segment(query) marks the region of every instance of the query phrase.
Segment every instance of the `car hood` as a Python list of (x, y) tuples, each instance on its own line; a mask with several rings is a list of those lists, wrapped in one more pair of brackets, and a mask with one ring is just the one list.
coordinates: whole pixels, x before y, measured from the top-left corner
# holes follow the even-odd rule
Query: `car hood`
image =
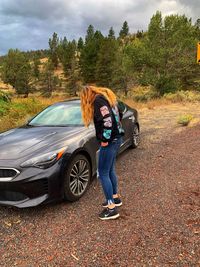
[(83, 130), (84, 132), (84, 127), (23, 127), (15, 129), (0, 134), (0, 160), (13, 159), (18, 159), (26, 156), (33, 153), (33, 152), (38, 150), (45, 149), (52, 146), (57, 143), (62, 142), (62, 140), (67, 140), (74, 137), (78, 134), (79, 135)]

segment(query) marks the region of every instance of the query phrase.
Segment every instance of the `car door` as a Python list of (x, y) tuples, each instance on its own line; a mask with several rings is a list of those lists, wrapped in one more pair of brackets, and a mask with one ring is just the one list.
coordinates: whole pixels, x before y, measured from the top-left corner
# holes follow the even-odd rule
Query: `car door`
[(123, 139), (123, 144), (122, 142), (121, 150), (123, 150), (128, 147), (131, 143), (132, 133), (132, 123), (133, 115), (134, 117), (133, 111), (129, 110), (128, 108), (123, 102), (119, 101), (118, 100), (118, 105), (120, 110), (121, 110), (123, 114), (122, 121), (122, 126), (125, 132)]
[(97, 141), (95, 133), (95, 128), (93, 123), (91, 123), (88, 128), (88, 130), (90, 133), (89, 144), (88, 142), (89, 146), (87, 146), (87, 150), (89, 151), (91, 157), (92, 165), (92, 170), (93, 174), (97, 172), (96, 171), (98, 163), (98, 157), (100, 145), (101, 144)]

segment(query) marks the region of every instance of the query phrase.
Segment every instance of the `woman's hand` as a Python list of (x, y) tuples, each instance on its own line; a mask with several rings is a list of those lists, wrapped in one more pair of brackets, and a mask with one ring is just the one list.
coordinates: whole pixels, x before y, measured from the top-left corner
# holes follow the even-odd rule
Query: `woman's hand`
[(108, 146), (108, 142), (101, 142), (101, 146), (104, 147)]

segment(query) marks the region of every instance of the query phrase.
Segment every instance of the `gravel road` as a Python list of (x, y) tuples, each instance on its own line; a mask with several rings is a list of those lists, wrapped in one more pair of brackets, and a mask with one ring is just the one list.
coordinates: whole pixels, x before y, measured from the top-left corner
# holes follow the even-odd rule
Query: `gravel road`
[[(141, 130), (141, 144), (136, 150), (129, 150), (118, 157), (117, 164), (120, 191), (124, 205), (120, 209), (121, 217), (117, 220), (104, 222), (99, 220), (97, 215), (102, 210), (100, 205), (103, 200), (103, 195), (98, 181), (94, 180), (89, 189), (82, 199), (75, 203), (60, 203), (47, 206), (21, 210), (7, 207), (0, 207), (0, 266), (7, 267), (17, 266), (22, 267), (48, 266), (79, 267), (104, 267), (111, 266), (120, 267), (155, 266), (162, 267), (169, 266), (192, 267), (200, 266), (200, 159), (199, 155), (200, 147), (200, 125), (197, 120), (200, 116), (200, 110), (199, 105), (173, 105), (150, 109), (144, 109), (140, 111)], [(195, 118), (195, 124), (191, 124), (191, 127), (181, 127), (176, 124), (177, 116), (189, 111)]]

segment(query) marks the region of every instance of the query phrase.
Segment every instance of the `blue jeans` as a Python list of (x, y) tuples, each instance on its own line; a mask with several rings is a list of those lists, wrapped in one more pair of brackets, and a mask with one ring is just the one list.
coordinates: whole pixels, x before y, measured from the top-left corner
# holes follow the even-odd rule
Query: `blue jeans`
[(122, 142), (122, 138), (121, 137), (115, 139), (111, 142), (105, 147), (100, 147), (98, 164), (98, 168), (99, 176), (106, 199), (108, 201), (108, 205), (114, 202), (113, 198), (113, 194), (117, 194), (118, 180), (115, 172), (115, 168), (116, 156), (119, 148)]

